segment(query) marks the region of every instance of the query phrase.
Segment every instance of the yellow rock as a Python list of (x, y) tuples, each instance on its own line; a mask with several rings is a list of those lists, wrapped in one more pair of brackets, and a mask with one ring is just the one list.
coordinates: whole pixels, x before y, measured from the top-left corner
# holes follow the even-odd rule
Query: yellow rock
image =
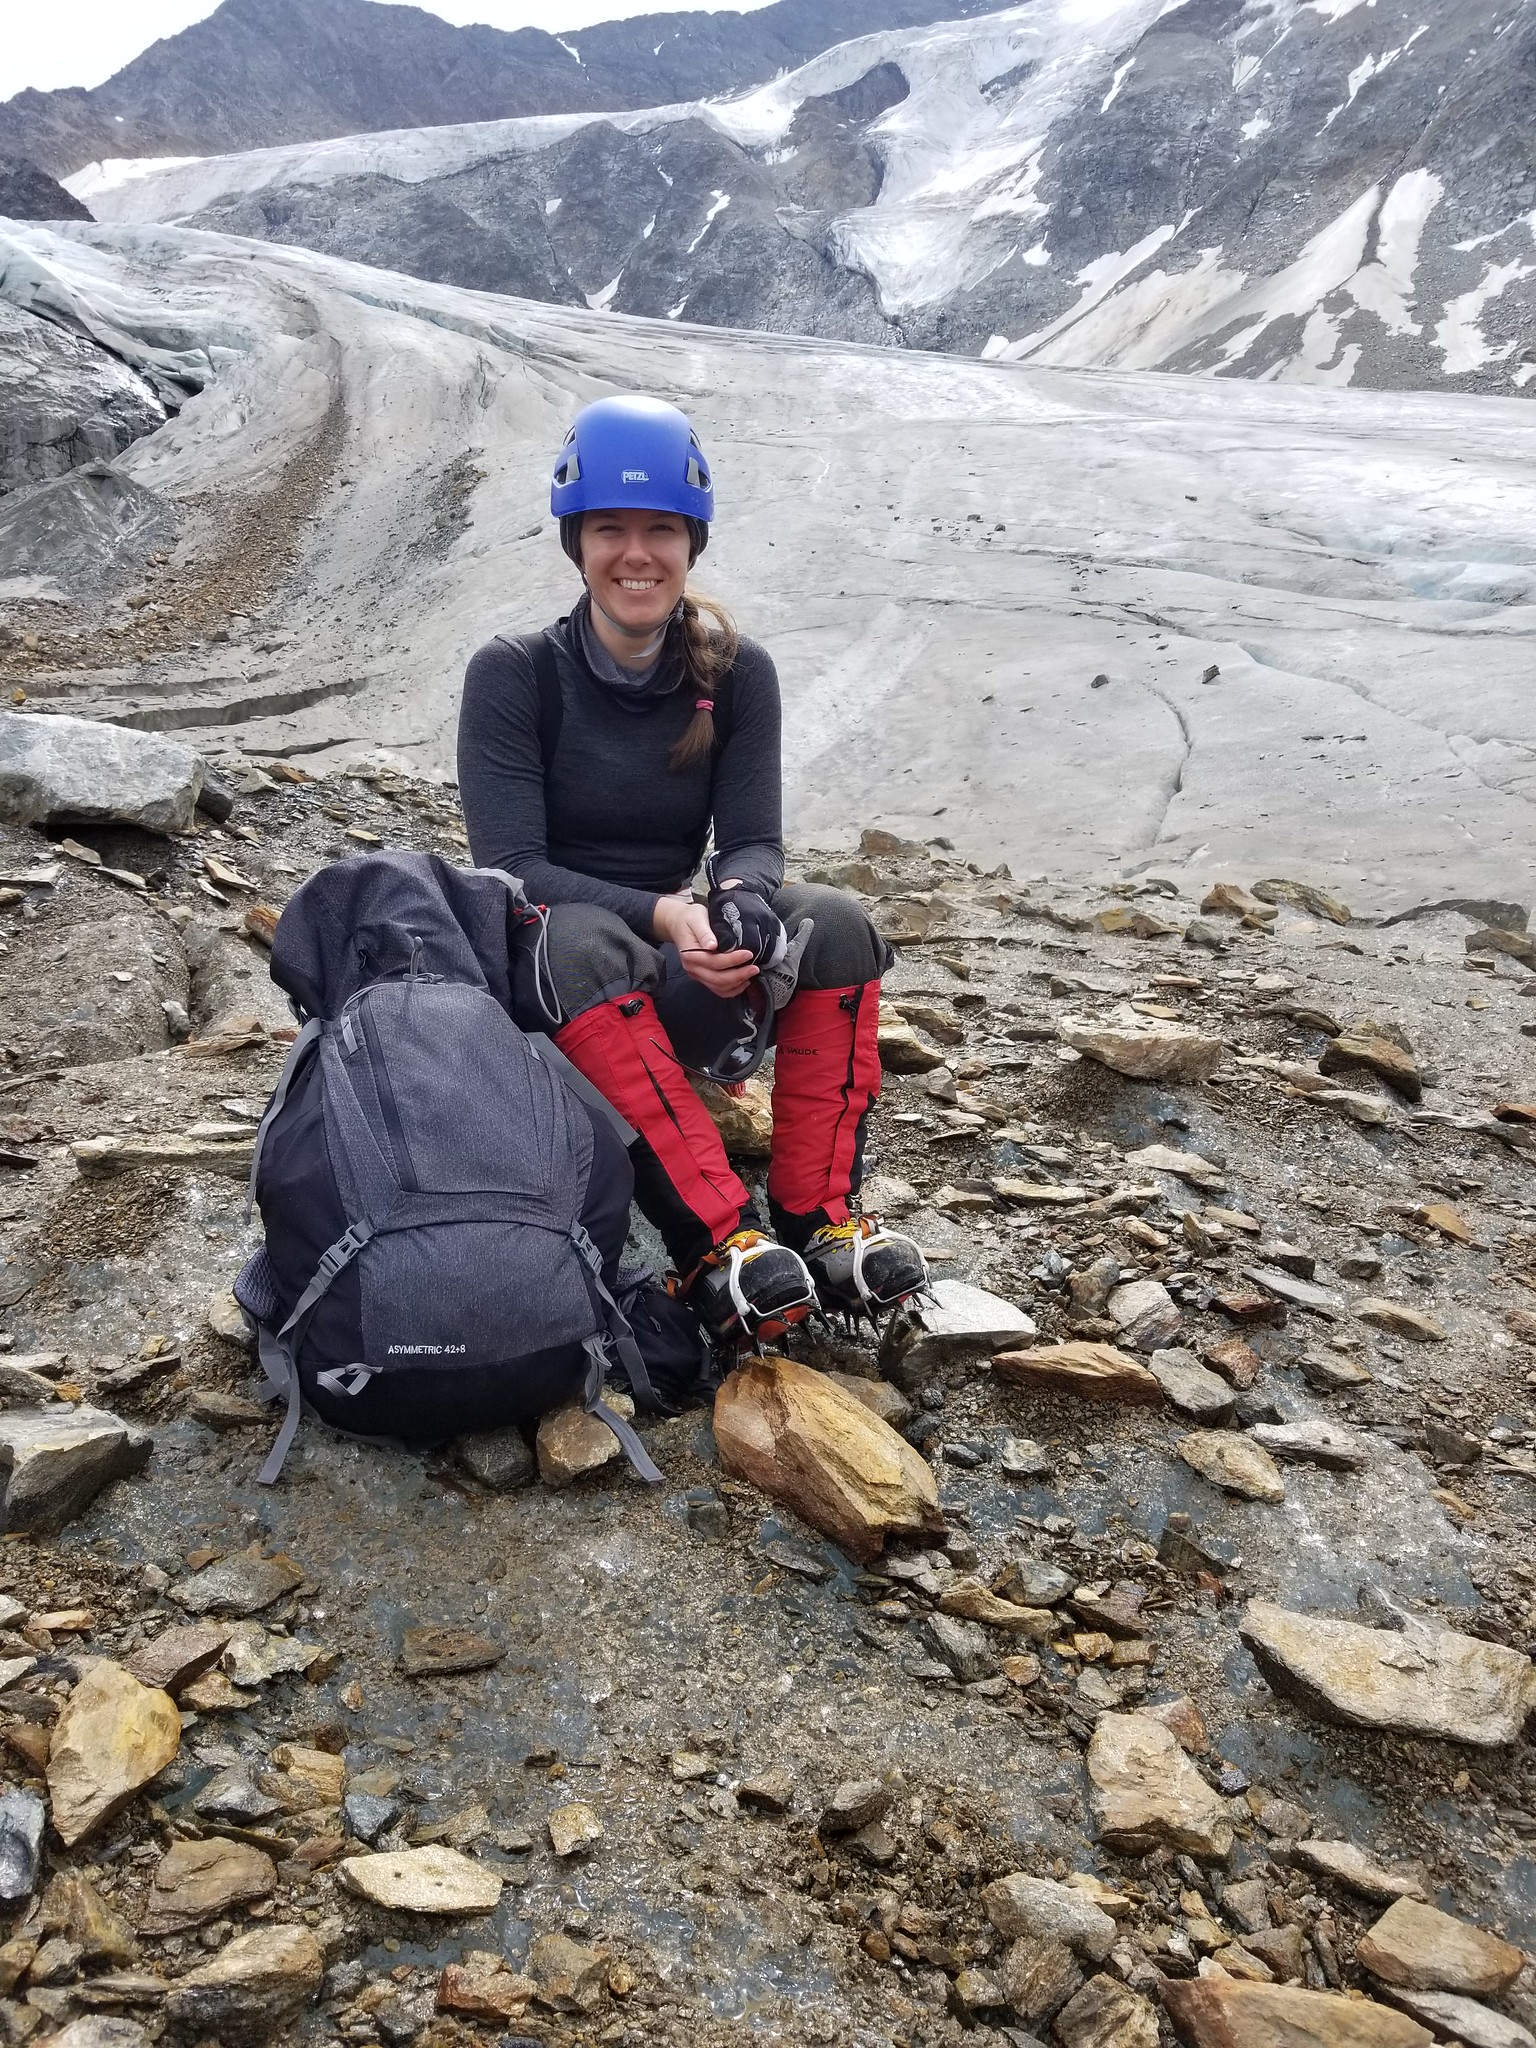
[(887, 1536), (897, 1533), (941, 1533), (945, 1527), (932, 1470), (909, 1444), (861, 1403), (827, 1377), (789, 1359), (768, 1355), (737, 1368), (717, 1392), (713, 1421), (722, 1464), (733, 1475), (751, 1481), (862, 1562), (878, 1555)]
[(1077, 1340), (1025, 1350), (1005, 1352), (992, 1358), (995, 1376), (1021, 1386), (1068, 1393), (1090, 1400), (1152, 1406), (1162, 1404), (1162, 1389), (1156, 1377), (1138, 1361), (1110, 1344)]
[(72, 1846), (113, 1815), (178, 1755), (181, 1729), (179, 1710), (167, 1693), (141, 1684), (119, 1665), (104, 1658), (90, 1663), (55, 1725), (47, 1771), (53, 1824), (65, 1846)]
[(771, 1154), (773, 1120), (770, 1090), (756, 1078), (744, 1082), (740, 1095), (708, 1081), (694, 1080), (694, 1089), (711, 1116), (727, 1152), (735, 1157), (766, 1158)]

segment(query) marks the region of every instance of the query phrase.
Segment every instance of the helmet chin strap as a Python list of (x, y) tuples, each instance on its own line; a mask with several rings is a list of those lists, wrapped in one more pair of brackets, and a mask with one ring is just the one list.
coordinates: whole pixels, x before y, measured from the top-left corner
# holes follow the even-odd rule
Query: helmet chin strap
[(616, 619), (596, 597), (589, 580), (583, 571), (583, 580), (586, 586), (590, 602), (614, 630), (627, 641), (639, 641), (644, 639), (644, 644), (634, 648), (637, 665), (647, 663), (660, 652), (668, 629), (682, 614), (682, 599), (660, 626), (654, 629), (637, 628)]

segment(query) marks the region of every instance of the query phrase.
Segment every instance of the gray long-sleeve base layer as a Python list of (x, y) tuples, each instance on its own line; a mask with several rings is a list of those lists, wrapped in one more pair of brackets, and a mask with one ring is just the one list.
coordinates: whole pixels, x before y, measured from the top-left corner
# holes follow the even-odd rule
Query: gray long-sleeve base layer
[(540, 758), (538, 689), (531, 660), (521, 647), (498, 638), (480, 648), (468, 664), (458, 726), (458, 769), (463, 812), (474, 861), (517, 875), (534, 903), (593, 903), (615, 912), (639, 935), (650, 940), (656, 898), (685, 887), (696, 873), (712, 825), (724, 872), (769, 897), (783, 880), (780, 697), (775, 665), (758, 643), (743, 639), (732, 675), (730, 735), (710, 760), (674, 771), (669, 754), (694, 716), (695, 692), (685, 685), (627, 693), (605, 684), (586, 664), (569, 618), (550, 629), (563, 701), (563, 721), (552, 763)]

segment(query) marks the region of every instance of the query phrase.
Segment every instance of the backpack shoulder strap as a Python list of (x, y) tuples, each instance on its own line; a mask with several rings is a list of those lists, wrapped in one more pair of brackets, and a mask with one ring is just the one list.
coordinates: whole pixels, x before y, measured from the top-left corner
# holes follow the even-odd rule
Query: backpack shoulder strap
[(547, 780), (563, 726), (563, 698), (554, 651), (547, 628), (519, 635), (496, 635), (501, 644), (521, 650), (532, 666), (537, 694), (537, 726), (540, 754), (544, 775)]

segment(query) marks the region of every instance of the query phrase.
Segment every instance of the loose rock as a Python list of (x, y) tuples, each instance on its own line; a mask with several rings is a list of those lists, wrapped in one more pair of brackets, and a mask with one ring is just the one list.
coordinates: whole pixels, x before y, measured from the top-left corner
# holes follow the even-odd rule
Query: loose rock
[(276, 1885), (275, 1865), (264, 1852), (248, 1844), (213, 1837), (200, 1841), (176, 1841), (156, 1867), (142, 1926), (143, 1933), (158, 1936), (180, 1933), (225, 1914), (230, 1908), (270, 1896)]
[(1028, 2026), (1047, 2022), (1083, 1985), (1083, 1974), (1069, 1949), (1060, 1940), (1025, 1937), (1014, 1942), (1003, 1959), (999, 1980), (1007, 2003)]
[(1202, 1365), (1193, 1353), (1178, 1347), (1155, 1351), (1149, 1361), (1149, 1368), (1171, 1406), (1195, 1420), (1216, 1424), (1230, 1419), (1234, 1408), (1234, 1391), (1228, 1383)]
[(1161, 1404), (1162, 1390), (1154, 1374), (1129, 1355), (1110, 1345), (1079, 1340), (1030, 1349), (1002, 1352), (992, 1359), (994, 1373), (1001, 1379), (1018, 1385), (1067, 1392), (1084, 1399), (1140, 1406), (1156, 1406)]
[(1140, 1713), (1103, 1713), (1097, 1721), (1086, 1757), (1094, 1820), (1099, 1840), (1111, 1848), (1138, 1855), (1162, 1846), (1195, 1856), (1223, 1858), (1232, 1850), (1233, 1830), (1224, 1803), (1191, 1763), (1171, 1731), (1162, 1722)]
[(1181, 2040), (1191, 2048), (1431, 2048), (1431, 2036), (1413, 2021), (1381, 2006), (1335, 1994), (1212, 1976), (1163, 1982), (1161, 1996)]
[(504, 1653), (500, 1646), (477, 1632), (459, 1627), (426, 1626), (407, 1629), (402, 1639), (400, 1667), (407, 1677), (439, 1676), (464, 1673), (490, 1668), (500, 1661)]
[(1082, 1892), (1051, 1881), (1017, 1873), (1000, 1878), (987, 1885), (981, 1895), (981, 1904), (996, 1931), (1009, 1941), (1023, 1936), (1045, 1936), (1061, 1940), (1080, 1955), (1097, 1964), (1106, 1958), (1116, 1938), (1116, 1923)]
[(30, 1897), (37, 1883), (42, 1837), (48, 1814), (42, 1801), (25, 1789), (13, 1789), (0, 1794), (0, 1904), (11, 1905)]
[(1034, 1320), (1013, 1304), (983, 1289), (952, 1280), (937, 1280), (929, 1291), (931, 1298), (915, 1311), (910, 1341), (899, 1355), (902, 1381), (914, 1382), (934, 1369), (974, 1361), (1036, 1335)]
[(1278, 1459), (1309, 1463), (1334, 1471), (1363, 1470), (1372, 1455), (1368, 1440), (1341, 1426), (1317, 1418), (1300, 1422), (1256, 1425), (1249, 1434), (1252, 1440)]
[(54, 1729), (47, 1771), (53, 1825), (67, 1847), (85, 1838), (93, 1829), (121, 1810), (139, 1789), (160, 1773), (179, 1752), (181, 1725), (176, 1705), (164, 1691), (142, 1685), (120, 1666), (104, 1658), (90, 1664), (65, 1706)]
[(1247, 1436), (1233, 1431), (1214, 1430), (1190, 1433), (1177, 1446), (1180, 1459), (1212, 1483), (1243, 1498), (1257, 1501), (1278, 1502), (1285, 1498), (1285, 1484), (1271, 1455)]
[(313, 1933), (306, 1927), (276, 1926), (236, 1936), (209, 1962), (179, 1979), (167, 1994), (165, 2011), (172, 2023), (192, 2037), (214, 2036), (225, 2048), (260, 2048), (282, 2032), (322, 1983), (325, 1958)]
[(945, 1064), (943, 1052), (925, 1042), (905, 1020), (886, 1010), (880, 1016), (878, 1030), (878, 1051), (882, 1068), (887, 1072), (899, 1074), (920, 1074), (929, 1072)]
[(887, 1536), (895, 1532), (942, 1533), (944, 1526), (932, 1470), (916, 1451), (861, 1403), (823, 1376), (793, 1361), (769, 1355), (737, 1368), (718, 1390), (714, 1408), (714, 1435), (725, 1470), (759, 1486), (862, 1562), (878, 1554)]
[(241, 1617), (260, 1611), (303, 1583), (303, 1569), (285, 1553), (263, 1556), (257, 1547), (215, 1561), (169, 1589), (169, 1596), (193, 1614), (214, 1614)]
[[(587, 1412), (581, 1402), (571, 1402), (542, 1416), (537, 1429), (536, 1452), (540, 1477), (549, 1487), (560, 1489), (622, 1457), (622, 1448), (617, 1437), (600, 1418)], [(632, 1420), (635, 1410), (629, 1396), (609, 1391), (604, 1398), (621, 1416)]]
[(466, 1953), (462, 1963), (447, 1965), (439, 1979), (436, 1996), (437, 2009), (496, 2024), (522, 2017), (538, 1988), (533, 1978), (513, 1972), (503, 1957), (493, 1952), (472, 1950)]
[(728, 1154), (740, 1158), (767, 1158), (771, 1152), (773, 1136), (773, 1117), (770, 1091), (759, 1079), (749, 1079), (738, 1096), (709, 1081), (694, 1078), (692, 1085), (709, 1113)]
[(1400, 1898), (1425, 1899), (1425, 1878), (1419, 1873), (1390, 1870), (1351, 1842), (1310, 1839), (1297, 1843), (1291, 1854), (1291, 1860), (1301, 1867), (1338, 1882), (1366, 1897), (1389, 1902)]
[(80, 1515), (106, 1485), (144, 1469), (153, 1449), (153, 1437), (109, 1413), (82, 1403), (77, 1406), (22, 1407), (0, 1412), (0, 1463), (6, 1474), (0, 1518), (6, 1530), (50, 1535)]
[(1061, 2048), (1158, 2048), (1160, 2036), (1156, 2012), (1148, 2001), (1105, 1973), (1091, 1978), (1056, 2017), (1054, 2035)]
[(1516, 2021), (1473, 2000), (1447, 1992), (1418, 1992), (1393, 1986), (1383, 1993), (1396, 2005), (1429, 2028), (1437, 2040), (1453, 2040), (1469, 2048), (1536, 2048), (1536, 2036)]
[(1292, 1612), (1267, 1602), (1250, 1601), (1239, 1630), (1270, 1686), (1328, 1720), (1346, 1725), (1388, 1729), (1493, 1747), (1518, 1740), (1536, 1698), (1536, 1667), (1519, 1652), (1469, 1636), (1412, 1623), (1403, 1630), (1373, 1629), (1354, 1623)]
[(502, 1881), (495, 1873), (455, 1850), (434, 1845), (409, 1850), (345, 1858), (336, 1866), (342, 1883), (349, 1890), (379, 1906), (400, 1911), (450, 1915), (489, 1913), (501, 1897)]
[(534, 1983), (537, 2002), (553, 2011), (587, 2013), (604, 2003), (607, 1983), (607, 1958), (602, 1952), (584, 1947), (562, 1934), (547, 1934), (534, 1939), (528, 1954), (528, 1973)]
[(553, 1810), (548, 1819), (547, 1825), (552, 1851), (558, 1857), (565, 1858), (587, 1854), (603, 1836), (604, 1830), (600, 1818), (591, 1806), (581, 1802), (573, 1802)]
[(1353, 1312), (1358, 1318), (1395, 1336), (1422, 1343), (1446, 1341), (1446, 1332), (1434, 1318), (1405, 1304), (1381, 1298), (1371, 1298), (1355, 1303)]
[(535, 1457), (520, 1429), (509, 1427), (467, 1436), (459, 1440), (455, 1452), (457, 1462), (470, 1476), (493, 1492), (508, 1492), (532, 1482), (537, 1470)]
[(1107, 1312), (1118, 1327), (1124, 1339), (1133, 1349), (1151, 1352), (1166, 1347), (1176, 1334), (1181, 1322), (1181, 1313), (1164, 1286), (1156, 1280), (1143, 1279), (1115, 1288), (1107, 1303)]
[(61, 715), (42, 716), (0, 711), (0, 820), (13, 825), (44, 825), (74, 821), (118, 821), (160, 834), (184, 833), (191, 827), (204, 775), (203, 761), (190, 747), (165, 735)]
[(1171, 1025), (1118, 1027), (1065, 1019), (1057, 1029), (1063, 1044), (1128, 1077), (1141, 1080), (1170, 1081), (1204, 1081), (1220, 1063), (1224, 1050), (1221, 1040), (1186, 1027)]
[(1372, 1974), (1389, 1985), (1423, 1991), (1441, 1990), (1477, 1997), (1498, 1996), (1510, 1988), (1525, 1966), (1526, 1958), (1520, 1949), (1419, 1901), (1406, 1898), (1395, 1901), (1357, 1943), (1358, 1959)]

